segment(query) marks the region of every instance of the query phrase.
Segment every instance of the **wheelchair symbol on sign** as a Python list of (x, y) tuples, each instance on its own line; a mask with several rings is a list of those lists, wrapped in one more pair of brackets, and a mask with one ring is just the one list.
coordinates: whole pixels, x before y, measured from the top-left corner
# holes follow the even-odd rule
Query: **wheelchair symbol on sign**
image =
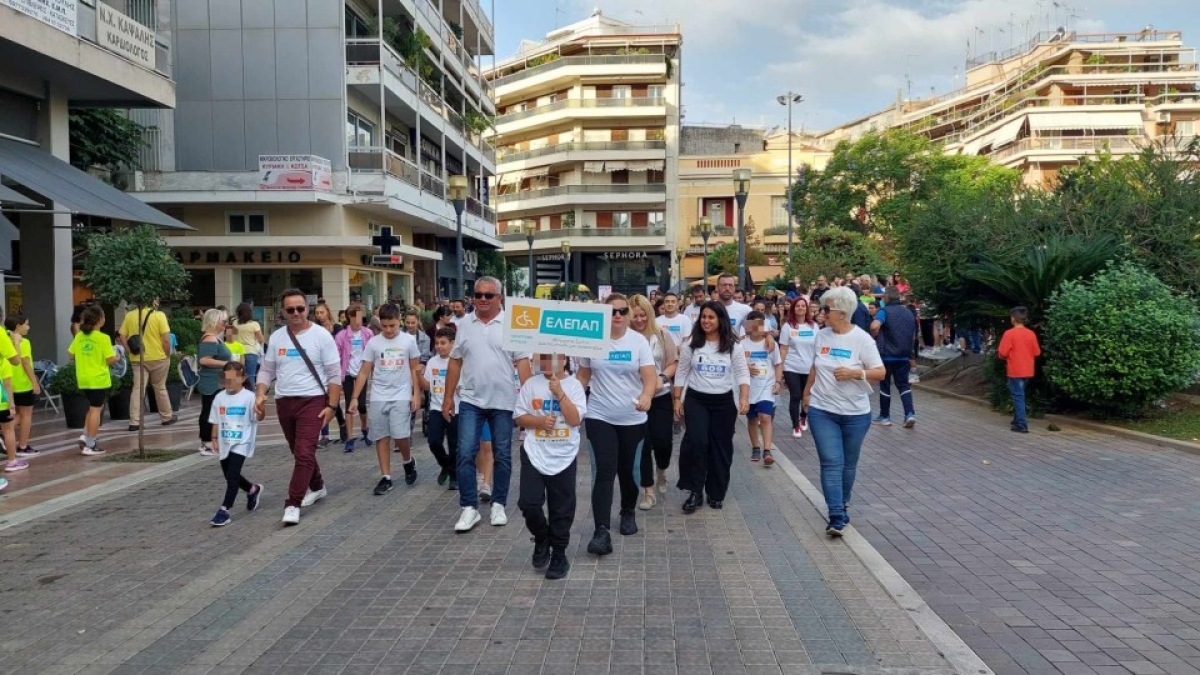
[(523, 309), (514, 319), (514, 323), (521, 328), (531, 328), (536, 326), (536, 321), (529, 316), (529, 309)]

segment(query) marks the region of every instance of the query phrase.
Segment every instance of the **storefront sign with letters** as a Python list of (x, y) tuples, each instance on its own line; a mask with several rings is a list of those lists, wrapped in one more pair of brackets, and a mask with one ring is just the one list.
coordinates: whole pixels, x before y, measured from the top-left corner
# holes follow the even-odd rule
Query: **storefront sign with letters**
[(202, 251), (198, 250), (182, 251), (177, 250), (174, 255), (179, 262), (186, 265), (204, 264), (211, 265), (262, 264), (299, 264), (303, 258), (298, 250), (250, 250), (236, 251), (232, 250), (220, 251)]

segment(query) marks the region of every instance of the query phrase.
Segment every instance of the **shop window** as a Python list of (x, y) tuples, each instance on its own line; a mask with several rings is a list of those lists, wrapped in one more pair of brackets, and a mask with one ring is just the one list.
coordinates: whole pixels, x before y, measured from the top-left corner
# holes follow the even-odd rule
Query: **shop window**
[(227, 234), (267, 234), (267, 217), (265, 213), (226, 213)]

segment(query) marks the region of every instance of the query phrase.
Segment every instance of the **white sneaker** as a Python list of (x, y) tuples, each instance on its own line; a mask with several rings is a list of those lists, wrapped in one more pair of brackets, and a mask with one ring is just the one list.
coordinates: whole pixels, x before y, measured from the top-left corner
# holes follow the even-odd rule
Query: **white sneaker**
[(297, 525), (300, 521), (300, 507), (288, 506), (285, 509), (282, 519), (282, 523), (286, 525)]
[(199, 450), (199, 455), (206, 457), (214, 457), (220, 455), (217, 451), (213, 449), (209, 446), (203, 443), (201, 443)]
[(481, 517), (478, 511), (475, 507), (464, 507), (458, 520), (453, 529), (459, 533), (469, 532), (474, 526), (480, 522)]
[(491, 507), (491, 524), (494, 526), (503, 526), (507, 524), (508, 520), (504, 504), (493, 503)]
[(316, 491), (307, 491), (302, 501), (301, 506), (306, 507), (310, 506), (327, 496), (327, 492), (324, 487)]
[(797, 439), (802, 438), (803, 434), (802, 428), (799, 425), (793, 428), (792, 437)]
[(93, 456), (100, 455), (106, 452), (97, 446), (93, 446), (89, 447), (85, 445), (81, 453), (82, 455), (87, 456)]

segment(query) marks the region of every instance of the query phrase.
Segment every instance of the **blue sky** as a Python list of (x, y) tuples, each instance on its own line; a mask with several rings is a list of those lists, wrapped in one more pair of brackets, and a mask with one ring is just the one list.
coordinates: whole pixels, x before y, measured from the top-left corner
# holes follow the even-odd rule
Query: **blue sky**
[(896, 99), (897, 91), (917, 97), (946, 93), (961, 86), (967, 50), (1006, 49), (1024, 41), (1032, 32), (1063, 24), (1081, 32), (1137, 31), (1150, 24), (1160, 30), (1180, 30), (1188, 46), (1200, 46), (1200, 0), (575, 0), (494, 0), (496, 8), (497, 57), (513, 54), (522, 38), (542, 39), (549, 30), (586, 18), (596, 7), (612, 18), (638, 23), (681, 22), (684, 36), (684, 110), (687, 123), (733, 123), (769, 126), (786, 124), (786, 110), (773, 99), (790, 89), (802, 93), (807, 101), (795, 109), (795, 127), (813, 131), (825, 129), (885, 107)]

